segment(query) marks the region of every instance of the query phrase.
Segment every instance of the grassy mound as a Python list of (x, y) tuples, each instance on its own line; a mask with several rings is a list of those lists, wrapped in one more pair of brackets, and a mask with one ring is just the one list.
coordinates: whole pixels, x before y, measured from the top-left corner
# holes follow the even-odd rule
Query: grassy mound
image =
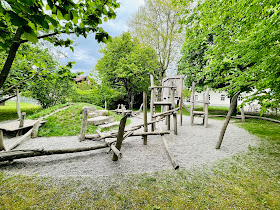
[[(91, 104), (83, 103), (77, 103), (79, 104), (75, 104), (70, 107), (55, 114), (46, 118), (47, 122), (39, 129), (38, 136), (44, 136), (48, 137), (53, 136), (72, 136), (79, 135), (81, 128), (82, 121), (83, 117), (82, 111), (82, 107), (87, 106), (93, 106), (97, 108), (98, 109), (102, 109), (101, 107), (95, 106)], [(95, 132), (97, 128), (97, 126), (89, 125), (88, 124), (86, 133), (91, 133), (91, 134)], [(114, 116), (116, 122), (120, 120), (122, 116), (114, 114), (113, 112), (109, 112), (109, 116)], [(36, 114), (36, 118), (39, 116), (41, 116), (41, 112)], [(43, 112), (49, 112), (49, 110), (43, 110)], [(33, 118), (33, 116), (30, 117)]]

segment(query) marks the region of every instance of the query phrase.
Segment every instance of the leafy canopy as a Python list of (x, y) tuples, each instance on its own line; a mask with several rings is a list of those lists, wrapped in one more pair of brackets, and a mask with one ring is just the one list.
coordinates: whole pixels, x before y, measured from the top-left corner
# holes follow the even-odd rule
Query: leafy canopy
[[(188, 75), (187, 83), (189, 86), (191, 81), (199, 82), (202, 85), (207, 85), (216, 89), (222, 89), (227, 90), (231, 96), (238, 92), (250, 91), (255, 88), (256, 92), (251, 99), (259, 99), (260, 103), (265, 103), (269, 101), (279, 104), (280, 96), (280, 47), (279, 43), (280, 31), (280, 17), (279, 13), (280, 5), (279, 1), (247, 0), (219, 1), (213, 0), (199, 1), (197, 6), (193, 9), (185, 10), (181, 23), (185, 26), (187, 31), (184, 45), (182, 49), (182, 57), (179, 63), (180, 72)], [(186, 8), (190, 8), (191, 1), (179, 1), (179, 5)]]

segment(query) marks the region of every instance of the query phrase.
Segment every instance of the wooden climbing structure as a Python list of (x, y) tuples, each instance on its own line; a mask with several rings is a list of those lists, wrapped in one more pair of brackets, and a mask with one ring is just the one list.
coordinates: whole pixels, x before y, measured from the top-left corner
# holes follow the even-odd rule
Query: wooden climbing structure
[[(203, 93), (203, 101), (195, 100), (195, 82), (193, 82), (192, 84), (191, 101), (190, 99), (191, 105), (190, 111), (191, 123), (192, 127), (194, 124), (194, 116), (199, 116), (203, 117), (203, 122), (205, 129), (208, 125), (208, 115), (209, 97), (209, 88), (207, 88), (206, 93)], [(203, 110), (201, 111), (196, 111), (194, 106), (198, 104), (202, 104), (203, 106)]]

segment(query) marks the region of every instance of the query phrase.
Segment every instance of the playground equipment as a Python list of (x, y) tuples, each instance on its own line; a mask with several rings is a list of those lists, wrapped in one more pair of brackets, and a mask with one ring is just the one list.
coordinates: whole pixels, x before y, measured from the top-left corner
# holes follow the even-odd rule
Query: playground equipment
[[(203, 122), (205, 129), (208, 125), (208, 115), (209, 97), (209, 88), (207, 88), (206, 93), (203, 93), (203, 100), (201, 101), (195, 100), (195, 84), (193, 81), (192, 85), (191, 100), (191, 107), (190, 111), (191, 123), (192, 127), (194, 124), (194, 116), (198, 115), (199, 116), (203, 117)], [(203, 111), (195, 111), (195, 104), (203, 104)]]
[[(182, 100), (182, 88), (176, 89), (178, 88), (174, 85), (176, 80), (179, 79), (180, 82), (184, 79), (180, 77), (174, 79), (170, 78), (167, 78), (163, 80), (163, 84), (168, 84), (165, 86), (166, 85), (158, 86), (154, 85), (154, 79), (153, 75), (150, 75), (151, 85), (149, 88), (151, 91), (150, 111), (151, 115), (151, 121), (155, 120), (157, 118), (155, 117), (163, 116), (167, 116), (167, 129), (170, 130), (170, 117), (171, 113), (173, 115), (174, 123), (174, 134), (177, 135), (177, 112), (179, 109), (182, 110), (182, 102), (180, 102), (180, 107), (176, 108), (175, 107), (175, 93), (177, 89), (177, 95), (178, 101)], [(157, 106), (161, 106), (161, 112), (162, 113), (156, 114), (156, 108)], [(157, 92), (161, 92), (162, 93), (160, 99), (162, 100), (156, 100), (159, 98), (156, 94)], [(155, 128), (153, 123), (152, 126), (152, 130), (156, 129)], [(177, 85), (180, 86), (180, 84)]]

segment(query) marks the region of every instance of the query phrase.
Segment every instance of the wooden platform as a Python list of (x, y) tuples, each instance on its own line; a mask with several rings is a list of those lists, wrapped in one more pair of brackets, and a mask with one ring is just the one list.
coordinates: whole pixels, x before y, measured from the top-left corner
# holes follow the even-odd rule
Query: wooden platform
[[(14, 121), (1, 124), (0, 125), (0, 130), (8, 131), (11, 132), (21, 130), (26, 128), (30, 128), (39, 120), (25, 120), (24, 122), (24, 126), (21, 128), (19, 128), (19, 125), (20, 121)], [(45, 123), (47, 121), (41, 121), (41, 124)]]

